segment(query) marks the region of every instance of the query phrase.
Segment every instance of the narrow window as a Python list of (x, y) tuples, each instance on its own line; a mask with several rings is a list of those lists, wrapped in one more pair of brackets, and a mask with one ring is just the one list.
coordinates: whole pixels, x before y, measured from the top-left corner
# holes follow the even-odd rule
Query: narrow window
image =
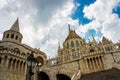
[(14, 34), (11, 34), (11, 38), (14, 38)]
[(67, 48), (69, 48), (69, 43), (67, 43)]
[(78, 48), (79, 44), (78, 41), (76, 41), (76, 45)]
[(9, 38), (9, 34), (7, 34), (6, 38)]
[(75, 42), (71, 41), (71, 47), (74, 47), (74, 43)]
[(15, 38), (17, 41), (18, 37), (18, 36), (16, 36)]

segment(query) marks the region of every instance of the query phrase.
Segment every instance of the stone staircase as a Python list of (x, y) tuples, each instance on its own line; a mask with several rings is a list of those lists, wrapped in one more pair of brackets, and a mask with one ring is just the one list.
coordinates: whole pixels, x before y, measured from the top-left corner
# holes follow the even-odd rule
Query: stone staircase
[(80, 70), (76, 72), (75, 73), (72, 77), (71, 80), (80, 80), (81, 74), (81, 70)]
[(114, 63), (114, 66), (112, 66), (120, 70), (120, 63)]

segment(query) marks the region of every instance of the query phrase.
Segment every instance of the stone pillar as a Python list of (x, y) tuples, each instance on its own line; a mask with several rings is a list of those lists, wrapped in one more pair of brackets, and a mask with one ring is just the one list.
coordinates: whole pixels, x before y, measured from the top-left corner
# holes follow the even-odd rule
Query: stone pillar
[(17, 73), (21, 74), (20, 73), (20, 62), (19, 60), (17, 67), (18, 65), (17, 69)]
[(3, 59), (2, 57), (1, 62), (2, 68), (4, 64), (4, 57)]
[(23, 62), (20, 66), (20, 71), (23, 75), (24, 73), (24, 64)]
[(9, 62), (9, 58), (7, 58), (5, 66), (6, 70), (8, 70)]
[(19, 69), (20, 73), (23, 73), (24, 75), (24, 63), (22, 62), (20, 62), (20, 68)]
[(89, 66), (91, 70), (92, 68), (92, 63), (90, 58), (89, 60)]
[(100, 71), (102, 67), (101, 61), (99, 56), (98, 58), (98, 62), (100, 67)]
[(101, 65), (102, 65), (102, 69), (104, 69), (104, 64), (103, 59), (104, 58), (100, 57)]
[(95, 57), (95, 62), (97, 70), (99, 69), (99, 65), (97, 59)]
[(15, 61), (15, 65), (13, 70), (15, 71), (13, 72), (17, 72), (17, 61)]
[(25, 75), (27, 72), (27, 63), (24, 63), (24, 68), (23, 66), (24, 70), (23, 68), (24, 71), (23, 71)]
[(10, 69), (10, 71), (13, 71), (13, 64), (14, 60), (11, 60)]
[(96, 66), (93, 58), (92, 57), (93, 68), (94, 72), (96, 70)]
[(89, 63), (89, 60), (88, 62), (86, 58), (85, 62), (86, 66), (85, 68), (87, 69), (84, 71), (89, 72), (89, 65), (88, 67)]

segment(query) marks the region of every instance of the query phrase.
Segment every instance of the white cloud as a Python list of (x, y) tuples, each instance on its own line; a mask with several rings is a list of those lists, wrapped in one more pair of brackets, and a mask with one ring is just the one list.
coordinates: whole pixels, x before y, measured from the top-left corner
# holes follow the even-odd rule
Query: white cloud
[(7, 1), (5, 0), (0, 0), (0, 9), (1, 9), (7, 5)]
[[(10, 28), (13, 23), (18, 16), (19, 18), (20, 28), (21, 32), (23, 35), (23, 43), (28, 44), (28, 45), (36, 48), (40, 48), (42, 50), (47, 53), (47, 55), (52, 57), (56, 55), (54, 54), (57, 54), (57, 51), (58, 41), (63, 42), (68, 33), (67, 32), (67, 28), (68, 23), (72, 24), (73, 25), (77, 25), (78, 27), (78, 21), (76, 20), (72, 20), (70, 17), (70, 16), (72, 12), (75, 8), (75, 7), (72, 0), (39, 0), (35, 1), (33, 0), (29, 0), (29, 3), (28, 0), (23, 1), (19, 0), (16, 1), (16, 0), (9, 1), (10, 0), (3, 0), (6, 1), (10, 5), (6, 5), (0, 9), (0, 16), (3, 20), (0, 20), (0, 22), (1, 26), (8, 26), (6, 27), (0, 31), (1, 33), (4, 31)], [(5, 21), (4, 24), (1, 24), (4, 21)], [(8, 19), (9, 17), (10, 19), (10, 20)], [(1, 37), (1, 34), (0, 35)]]
[(81, 25), (79, 30), (84, 33), (84, 36), (88, 31), (89, 29), (93, 29), (98, 32), (98, 31), (102, 32), (103, 35), (108, 38), (114, 41), (115, 42), (119, 40), (120, 38), (120, 36), (117, 34), (120, 34), (120, 18), (118, 18), (117, 14), (113, 14), (112, 11), (115, 7), (119, 5), (120, 1), (120, 0), (98, 0), (92, 4), (88, 6), (85, 6), (83, 11), (85, 15), (83, 16), (85, 17), (92, 20), (91, 22), (85, 25)]

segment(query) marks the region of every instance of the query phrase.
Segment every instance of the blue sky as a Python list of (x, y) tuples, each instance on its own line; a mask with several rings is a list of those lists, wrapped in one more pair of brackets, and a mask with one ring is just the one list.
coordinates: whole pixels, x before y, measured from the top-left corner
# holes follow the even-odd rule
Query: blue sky
[(85, 38), (87, 42), (89, 38), (91, 40), (92, 40), (92, 36), (93, 34), (96, 40), (97, 41), (101, 41), (103, 35), (104, 36), (114, 42), (118, 42), (118, 40), (120, 40), (120, 14), (120, 0), (0, 0), (0, 38), (1, 40), (3, 35), (2, 33), (6, 30), (10, 29), (11, 26), (17, 18), (18, 16), (19, 18), (20, 32), (22, 33), (24, 38), (23, 37), (22, 43), (26, 44), (34, 48), (40, 48), (40, 50), (44, 51), (48, 56), (53, 57), (58, 54), (57, 53), (58, 42), (60, 42), (61, 46), (65, 39), (68, 34), (68, 24), (70, 24), (72, 29), (75, 29), (77, 33), (80, 37)]
[(71, 17), (73, 18), (71, 19), (78, 19), (79, 20), (79, 24), (83, 24), (83, 25), (88, 23), (92, 20), (86, 18), (85, 16), (84, 18), (84, 13), (83, 12), (84, 6), (88, 6), (96, 1), (94, 0), (74, 0), (74, 4), (77, 6), (76, 9), (75, 11), (74, 9), (74, 12)]

